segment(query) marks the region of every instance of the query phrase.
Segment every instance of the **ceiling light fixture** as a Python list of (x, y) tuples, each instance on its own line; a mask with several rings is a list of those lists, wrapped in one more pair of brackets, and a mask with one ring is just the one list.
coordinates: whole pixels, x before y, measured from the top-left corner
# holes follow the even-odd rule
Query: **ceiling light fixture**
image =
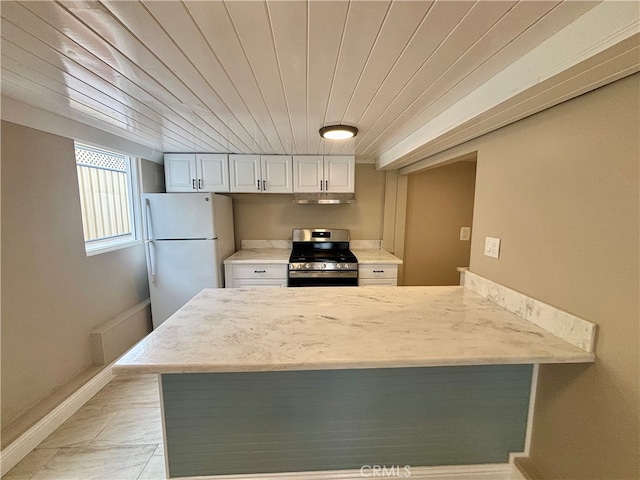
[(353, 137), (357, 135), (358, 131), (357, 127), (342, 125), (331, 125), (323, 127), (319, 130), (320, 136), (326, 139), (335, 140), (345, 140)]

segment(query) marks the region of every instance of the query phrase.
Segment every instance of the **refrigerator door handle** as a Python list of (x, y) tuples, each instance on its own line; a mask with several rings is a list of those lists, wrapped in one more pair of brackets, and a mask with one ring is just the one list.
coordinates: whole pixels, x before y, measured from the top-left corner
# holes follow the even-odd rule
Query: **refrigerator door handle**
[(155, 280), (156, 273), (155, 264), (155, 254), (154, 250), (155, 246), (153, 241), (145, 241), (145, 244), (148, 257), (149, 260), (150, 272), (149, 272), (153, 282)]
[(149, 199), (145, 200), (146, 211), (147, 215), (146, 214), (147, 226), (147, 240), (153, 241), (154, 238), (153, 231), (151, 207), (150, 204)]

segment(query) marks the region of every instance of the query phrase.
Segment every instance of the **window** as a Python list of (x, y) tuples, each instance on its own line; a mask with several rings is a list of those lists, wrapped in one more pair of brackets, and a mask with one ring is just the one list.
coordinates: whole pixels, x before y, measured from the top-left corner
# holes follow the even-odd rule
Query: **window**
[(89, 254), (121, 247), (137, 240), (134, 210), (134, 190), (135, 164), (130, 157), (76, 143), (75, 150), (85, 246), (86, 252)]

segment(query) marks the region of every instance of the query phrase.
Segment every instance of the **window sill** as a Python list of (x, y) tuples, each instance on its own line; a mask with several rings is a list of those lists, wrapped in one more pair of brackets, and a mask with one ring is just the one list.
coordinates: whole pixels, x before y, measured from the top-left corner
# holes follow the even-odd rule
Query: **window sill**
[(134, 240), (112, 245), (86, 250), (86, 256), (89, 257), (101, 254), (123, 249), (142, 244), (142, 240)]

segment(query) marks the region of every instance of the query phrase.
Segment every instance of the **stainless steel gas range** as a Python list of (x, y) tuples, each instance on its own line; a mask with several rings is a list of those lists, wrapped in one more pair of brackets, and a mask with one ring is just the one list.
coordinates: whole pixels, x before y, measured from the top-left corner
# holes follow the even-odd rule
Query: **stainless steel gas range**
[(358, 265), (356, 257), (349, 249), (349, 230), (343, 229), (294, 229), (292, 234), (293, 246), (288, 268), (288, 287), (340, 286), (358, 286)]

